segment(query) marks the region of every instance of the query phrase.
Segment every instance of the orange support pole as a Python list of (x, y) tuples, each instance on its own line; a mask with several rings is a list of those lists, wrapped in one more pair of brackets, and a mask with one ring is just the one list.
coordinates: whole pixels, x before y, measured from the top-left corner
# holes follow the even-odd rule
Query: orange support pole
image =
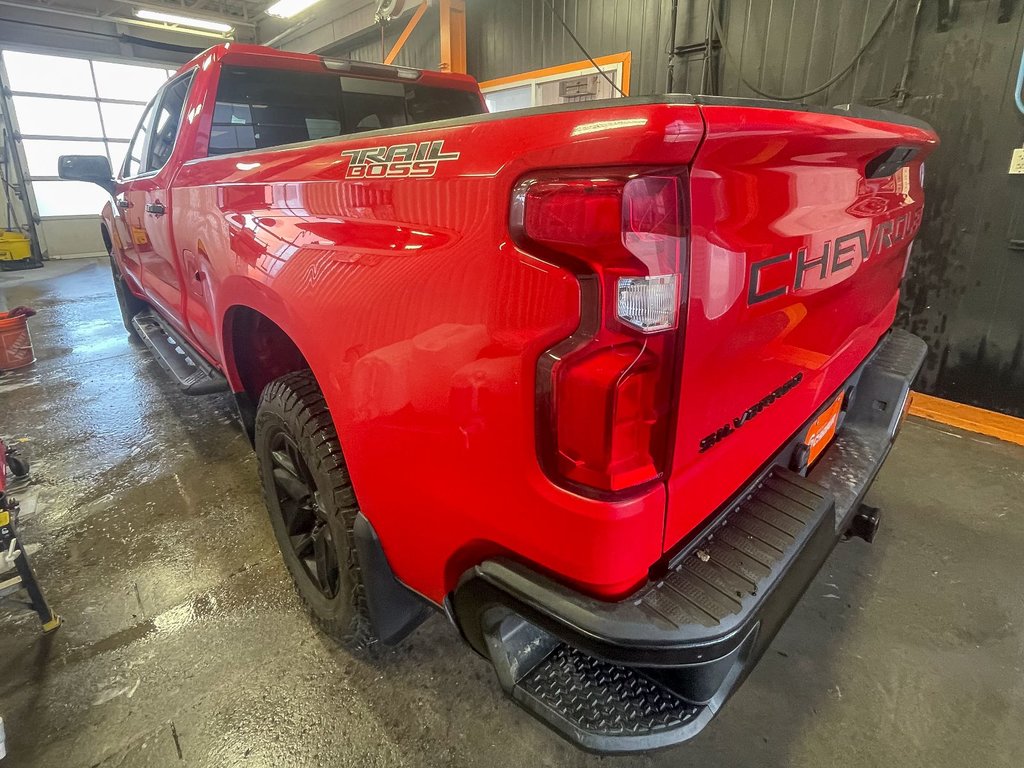
[(428, 4), (427, 0), (423, 0), (420, 4), (402, 32), (392, 48), (384, 59), (383, 64), (392, 64), (394, 60), (420, 21), (427, 10)]
[(467, 69), (466, 42), (466, 13), (465, 0), (439, 0), (440, 22), (440, 41), (441, 55), (440, 70), (459, 73), (466, 73)]

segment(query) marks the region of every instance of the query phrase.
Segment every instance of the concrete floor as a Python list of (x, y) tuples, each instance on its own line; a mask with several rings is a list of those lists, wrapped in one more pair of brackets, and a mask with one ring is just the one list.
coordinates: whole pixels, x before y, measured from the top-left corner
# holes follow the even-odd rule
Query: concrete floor
[[(51, 264), (34, 272), (0, 274), (0, 307), (28, 304), (40, 311), (31, 323), (38, 363), (21, 372), (0, 377), (0, 433), (23, 438), (34, 459), (34, 484), (24, 494), (23, 537), (40, 547), (34, 560), (50, 601), (67, 622), (54, 636), (40, 636), (34, 615), (12, 601), (0, 606), (0, 712), (6, 722), (10, 754), (3, 766), (441, 766), (590, 766), (602, 760), (576, 751), (503, 698), (488, 666), (469, 651), (440, 616), (427, 621), (403, 646), (372, 661), (351, 657), (313, 630), (291, 589), (259, 495), (254, 460), (224, 397), (182, 397), (145, 351), (130, 344), (119, 321), (106, 264), (92, 260)], [(838, 548), (748, 681), (706, 732), (688, 745), (654, 755), (607, 759), (607, 764), (665, 766), (1021, 766), (1024, 759), (1024, 449), (911, 419), (868, 500), (887, 511), (876, 544), (848, 543)]]

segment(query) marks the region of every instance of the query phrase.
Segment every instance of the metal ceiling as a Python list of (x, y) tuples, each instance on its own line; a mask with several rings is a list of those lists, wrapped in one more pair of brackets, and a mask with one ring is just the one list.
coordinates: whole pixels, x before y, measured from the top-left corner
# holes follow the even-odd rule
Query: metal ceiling
[(204, 33), (185, 27), (149, 22), (135, 18), (134, 9), (144, 9), (228, 24), (247, 37), (251, 37), (251, 30), (255, 28), (258, 21), (265, 17), (264, 11), (274, 0), (199, 0), (174, 2), (163, 0), (0, 0), (0, 5), (53, 14), (71, 18), (81, 18), (162, 29), (168, 28), (185, 33), (217, 37), (217, 33)]

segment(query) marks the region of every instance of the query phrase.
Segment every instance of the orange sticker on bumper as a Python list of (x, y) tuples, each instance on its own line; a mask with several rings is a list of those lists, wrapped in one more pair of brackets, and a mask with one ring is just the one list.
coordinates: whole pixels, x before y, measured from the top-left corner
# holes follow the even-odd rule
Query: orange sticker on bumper
[(831, 441), (836, 431), (844, 399), (844, 393), (841, 393), (825, 411), (818, 416), (810, 426), (804, 440), (809, 449), (807, 463), (808, 467), (816, 460)]

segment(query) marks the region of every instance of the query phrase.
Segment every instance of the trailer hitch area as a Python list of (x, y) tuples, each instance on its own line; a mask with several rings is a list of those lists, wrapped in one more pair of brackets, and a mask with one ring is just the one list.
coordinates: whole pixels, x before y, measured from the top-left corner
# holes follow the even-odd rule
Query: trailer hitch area
[(870, 544), (874, 539), (880, 523), (880, 508), (861, 503), (845, 534), (846, 539), (857, 537), (862, 539)]

